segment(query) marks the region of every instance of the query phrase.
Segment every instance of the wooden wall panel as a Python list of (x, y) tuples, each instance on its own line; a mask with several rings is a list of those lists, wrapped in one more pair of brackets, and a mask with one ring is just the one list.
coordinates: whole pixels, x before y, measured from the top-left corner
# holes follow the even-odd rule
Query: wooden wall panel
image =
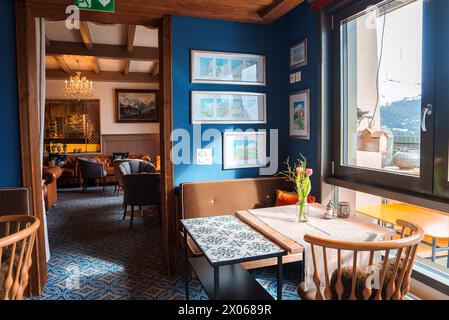
[(154, 161), (156, 155), (160, 155), (160, 134), (132, 134), (130, 135), (102, 135), (102, 154), (107, 155), (111, 155), (115, 152), (127, 152), (138, 155), (143, 154), (147, 154), (151, 156)]

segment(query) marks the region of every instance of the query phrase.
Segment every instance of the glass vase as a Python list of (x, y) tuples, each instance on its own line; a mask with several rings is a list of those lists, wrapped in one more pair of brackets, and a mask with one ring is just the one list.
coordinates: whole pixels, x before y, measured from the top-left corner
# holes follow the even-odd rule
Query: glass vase
[(298, 222), (300, 223), (307, 222), (309, 219), (309, 204), (306, 202), (298, 202), (296, 206), (296, 211), (298, 215)]

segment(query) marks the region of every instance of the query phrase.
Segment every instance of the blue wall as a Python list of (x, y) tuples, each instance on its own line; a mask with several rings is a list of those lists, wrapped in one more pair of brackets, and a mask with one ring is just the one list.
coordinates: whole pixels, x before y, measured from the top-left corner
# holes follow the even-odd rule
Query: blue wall
[[(220, 131), (240, 129), (245, 130), (249, 128), (260, 129), (281, 129), (280, 136), (285, 137), (287, 133), (286, 129), (282, 127), (283, 120), (280, 111), (283, 106), (278, 103), (279, 91), (279, 78), (283, 76), (276, 72), (278, 59), (276, 50), (272, 43), (271, 28), (267, 26), (175, 16), (173, 22), (173, 97), (174, 129), (185, 128), (193, 137), (193, 128), (190, 115), (190, 90), (199, 90), (248, 91), (267, 93), (267, 125), (202, 125), (202, 132), (209, 128), (215, 128)], [(267, 86), (251, 86), (204, 84), (191, 84), (190, 79), (190, 49), (251, 53), (267, 55)], [(259, 175), (259, 169), (255, 168), (235, 170), (223, 170), (221, 163), (210, 166), (201, 166), (190, 164), (175, 165), (175, 185), (178, 186), (181, 182), (226, 179), (250, 177), (255, 177)], [(210, 142), (203, 142), (201, 147), (216, 147), (214, 151), (221, 150), (222, 142), (218, 140)], [(286, 154), (285, 142), (280, 147), (280, 153), (284, 159)], [(189, 152), (192, 161), (196, 147), (192, 147)], [(281, 141), (285, 141), (283, 137)]]
[[(285, 108), (283, 116), (283, 126), (289, 127), (289, 116), (288, 112), (289, 100), (289, 94), (298, 91), (306, 89), (310, 89), (311, 101), (311, 117), (310, 121), (311, 133), (310, 140), (304, 140), (288, 138), (287, 149), (291, 162), (299, 158), (300, 153), (304, 155), (307, 159), (309, 167), (313, 168), (316, 172), (312, 179), (312, 194), (318, 195), (320, 188), (320, 164), (319, 157), (320, 153), (319, 136), (319, 110), (320, 80), (320, 42), (319, 13), (310, 11), (308, 3), (303, 3), (276, 22), (272, 26), (275, 39), (280, 39), (276, 45), (282, 53), (280, 57), (279, 69), (284, 76), (281, 94), (279, 98), (279, 103)], [(289, 68), (289, 50), (291, 46), (296, 44), (305, 39), (306, 37), (308, 41), (308, 65), (293, 69)], [(289, 83), (289, 74), (295, 71), (301, 71), (302, 75), (302, 81), (291, 85)]]
[(16, 58), (15, 35), (14, 4), (12, 0), (0, 0), (0, 43), (2, 43), (2, 47), (0, 51), (0, 96), (1, 100), (0, 109), (0, 150), (2, 155), (0, 158), (0, 187), (15, 187), (21, 185), (21, 168), (19, 128), (18, 101), (17, 81)]
[[(279, 129), (279, 160), (280, 170), (284, 169), (282, 165), (286, 158), (297, 159), (300, 153), (307, 157), (310, 164), (317, 172), (313, 179), (313, 193), (317, 193), (319, 183), (318, 164), (318, 132), (319, 58), (319, 19), (318, 14), (310, 12), (308, 4), (304, 3), (271, 26), (256, 25), (176, 16), (173, 19), (173, 98), (174, 128), (185, 128), (192, 136), (192, 126), (190, 122), (190, 90), (199, 90), (248, 91), (263, 92), (267, 93), (267, 125), (251, 126), (256, 129), (268, 128)], [(191, 84), (190, 79), (190, 49), (195, 49), (263, 54), (267, 55), (267, 87), (200, 84)], [(311, 141), (289, 139), (289, 93), (303, 89), (311, 89)], [(175, 185), (189, 181), (216, 180), (259, 176), (259, 169), (222, 170), (222, 165), (203, 166), (179, 164), (175, 166)], [(307, 37), (309, 44), (309, 61), (307, 66), (299, 68), (302, 72), (302, 81), (293, 85), (289, 85), (289, 47)], [(227, 129), (246, 129), (250, 126), (234, 125), (202, 125), (202, 131), (208, 128), (215, 128), (223, 132)], [(221, 146), (221, 140), (208, 143), (203, 143), (201, 147)], [(191, 158), (196, 149), (190, 148)]]

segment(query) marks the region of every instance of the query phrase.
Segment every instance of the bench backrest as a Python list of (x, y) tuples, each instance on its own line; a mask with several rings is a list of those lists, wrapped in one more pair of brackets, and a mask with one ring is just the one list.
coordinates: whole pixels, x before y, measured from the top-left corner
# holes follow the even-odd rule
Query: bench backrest
[(236, 211), (274, 206), (276, 201), (276, 189), (292, 191), (292, 183), (280, 177), (270, 177), (268, 178), (240, 179), (217, 181), (200, 182), (184, 183), (180, 185), (180, 189), (182, 210), (182, 218), (192, 218), (212, 216), (234, 214)]

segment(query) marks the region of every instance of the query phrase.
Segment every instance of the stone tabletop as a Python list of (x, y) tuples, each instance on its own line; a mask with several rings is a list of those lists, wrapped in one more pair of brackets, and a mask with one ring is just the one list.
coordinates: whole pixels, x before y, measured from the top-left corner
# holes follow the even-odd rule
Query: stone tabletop
[(195, 242), (213, 265), (231, 263), (238, 260), (245, 259), (251, 260), (253, 257), (255, 261), (259, 257), (282, 255), (285, 251), (231, 214), (226, 216), (221, 216), (187, 219), (181, 220), (181, 222)]

